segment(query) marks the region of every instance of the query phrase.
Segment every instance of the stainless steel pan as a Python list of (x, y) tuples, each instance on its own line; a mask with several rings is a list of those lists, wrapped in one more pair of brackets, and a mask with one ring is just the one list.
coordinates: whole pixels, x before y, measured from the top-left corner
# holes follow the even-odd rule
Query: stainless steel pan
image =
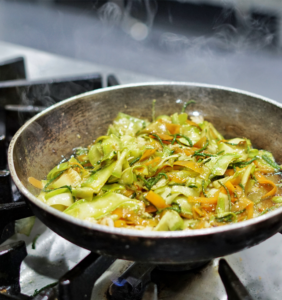
[(30, 176), (41, 179), (62, 159), (62, 155), (70, 155), (74, 147), (88, 145), (92, 140), (105, 133), (108, 126), (120, 111), (139, 117), (151, 118), (151, 101), (156, 98), (156, 115), (163, 114), (171, 114), (181, 110), (184, 101), (191, 99), (196, 100), (196, 104), (190, 106), (187, 110), (190, 114), (200, 114), (213, 123), (220, 132), (228, 138), (237, 136), (250, 138), (255, 146), (271, 151), (278, 162), (282, 163), (282, 128), (281, 124), (282, 116), (282, 108), (281, 104), (256, 95), (222, 87), (189, 83), (180, 83), (170, 82), (127, 85), (97, 90), (71, 98), (49, 108), (36, 116), (25, 124), (15, 135), (10, 145), (8, 154), (9, 166), (13, 180), (27, 200), (36, 216), (55, 232), (77, 245), (98, 253), (131, 260), (165, 264), (174, 264), (203, 261), (238, 251), (260, 243), (282, 229), (282, 208), (254, 219), (243, 222), (209, 229), (167, 232), (148, 232), (114, 228), (88, 223), (64, 214), (44, 204), (35, 198), (39, 191), (31, 186), (26, 179)]

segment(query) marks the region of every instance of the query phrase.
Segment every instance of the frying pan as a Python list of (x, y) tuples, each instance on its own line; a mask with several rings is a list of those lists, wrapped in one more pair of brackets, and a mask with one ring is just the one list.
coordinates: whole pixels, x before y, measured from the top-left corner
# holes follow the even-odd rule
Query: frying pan
[(256, 148), (270, 150), (278, 163), (282, 161), (282, 136), (281, 132), (282, 108), (281, 104), (260, 96), (237, 90), (217, 86), (189, 83), (161, 82), (126, 85), (97, 90), (73, 97), (53, 106), (38, 114), (19, 129), (10, 144), (8, 152), (8, 160), (12, 178), (36, 216), (51, 229), (61, 236), (75, 244), (100, 254), (124, 259), (161, 264), (180, 264), (204, 261), (217, 257), (233, 253), (260, 243), (282, 229), (282, 208), (253, 219), (238, 223), (214, 228), (195, 230), (160, 232), (139, 231), (130, 229), (112, 228), (83, 221), (62, 213), (37, 200), (38, 190), (29, 184), (27, 180), (30, 176), (40, 179), (44, 179), (48, 171), (61, 161), (62, 157), (70, 155), (75, 147), (88, 145), (97, 137), (106, 133), (108, 125), (112, 123), (118, 112), (123, 112), (138, 117), (150, 119), (152, 99), (156, 99), (156, 115), (180, 112), (184, 101), (195, 99), (196, 103), (186, 108), (189, 115), (201, 115), (210, 122), (226, 137), (248, 137)]

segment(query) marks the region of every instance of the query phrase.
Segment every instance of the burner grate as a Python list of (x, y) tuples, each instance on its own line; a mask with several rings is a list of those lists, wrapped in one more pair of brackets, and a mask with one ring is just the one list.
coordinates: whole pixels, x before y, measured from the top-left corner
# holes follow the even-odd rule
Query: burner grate
[(31, 211), (26, 205), (24, 197), (19, 194), (16, 188), (11, 181), (10, 173), (7, 169), (6, 149), (15, 132), (30, 118), (47, 107), (55, 103), (78, 94), (100, 88), (102, 87), (102, 78), (100, 74), (91, 74), (74, 77), (56, 78), (37, 81), (23, 80), (17, 80), (26, 78), (24, 58), (16, 58), (0, 64), (0, 82), (0, 100), (0, 192), (0, 244), (14, 234), (14, 221), (20, 219), (33, 215)]

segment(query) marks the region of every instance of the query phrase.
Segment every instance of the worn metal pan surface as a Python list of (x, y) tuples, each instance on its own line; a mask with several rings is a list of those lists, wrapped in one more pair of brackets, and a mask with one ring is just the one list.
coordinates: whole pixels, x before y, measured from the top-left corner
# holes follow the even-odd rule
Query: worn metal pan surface
[(88, 223), (64, 214), (44, 204), (35, 198), (39, 191), (29, 184), (27, 180), (30, 176), (40, 179), (44, 179), (48, 171), (61, 161), (62, 156), (70, 155), (74, 147), (89, 145), (92, 140), (105, 133), (109, 124), (113, 121), (119, 111), (138, 117), (151, 118), (151, 104), (153, 99), (157, 100), (156, 115), (173, 113), (181, 110), (184, 101), (191, 99), (197, 100), (195, 105), (188, 107), (189, 114), (202, 115), (214, 124), (219, 131), (228, 138), (237, 136), (250, 138), (256, 147), (271, 151), (278, 162), (282, 163), (282, 128), (281, 124), (282, 116), (282, 106), (278, 103), (260, 96), (236, 90), (215, 86), (190, 83), (163, 82), (119, 86), (97, 90), (68, 99), (45, 110), (26, 123), (15, 135), (10, 145), (8, 154), (9, 166), (14, 182), (26, 198), (28, 203), (37, 217), (55, 232), (70, 241), (84, 248), (106, 255), (138, 261), (167, 264), (174, 264), (203, 261), (238, 251), (260, 243), (282, 229), (282, 208), (254, 219), (243, 222), (209, 229), (167, 232), (151, 232), (114, 228)]

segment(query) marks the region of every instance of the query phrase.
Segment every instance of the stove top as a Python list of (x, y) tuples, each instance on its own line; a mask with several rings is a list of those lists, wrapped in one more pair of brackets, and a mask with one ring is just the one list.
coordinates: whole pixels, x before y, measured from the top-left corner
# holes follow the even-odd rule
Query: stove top
[[(277, 234), (263, 243), (250, 249), (231, 255), (211, 261), (192, 270), (164, 270), (157, 266), (142, 264), (100, 256), (79, 247), (65, 240), (53, 232), (37, 219), (29, 237), (21, 234), (14, 234), (15, 229), (14, 220), (32, 215), (24, 200), (13, 185), (11, 187), (9, 171), (6, 169), (5, 148), (18, 127), (30, 117), (45, 107), (46, 102), (40, 101), (41, 97), (48, 97), (49, 105), (72, 95), (58, 94), (63, 85), (76, 86), (73, 94), (102, 87), (107, 80), (108, 85), (119, 84), (114, 76), (103, 77), (97, 73), (77, 76), (56, 76), (49, 80), (26, 80), (25, 60), (21, 57), (0, 63), (0, 66), (0, 136), (0, 234), (1, 238), (0, 253), (0, 299), (65, 299), (123, 299), (172, 299), (176, 300), (235, 299), (266, 299), (273, 300), (280, 299), (282, 285), (281, 280), (282, 264), (281, 260), (282, 250), (279, 246), (282, 242), (282, 237)], [(4, 70), (9, 70), (8, 75), (4, 76)], [(25, 99), (33, 99), (27, 103)]]

